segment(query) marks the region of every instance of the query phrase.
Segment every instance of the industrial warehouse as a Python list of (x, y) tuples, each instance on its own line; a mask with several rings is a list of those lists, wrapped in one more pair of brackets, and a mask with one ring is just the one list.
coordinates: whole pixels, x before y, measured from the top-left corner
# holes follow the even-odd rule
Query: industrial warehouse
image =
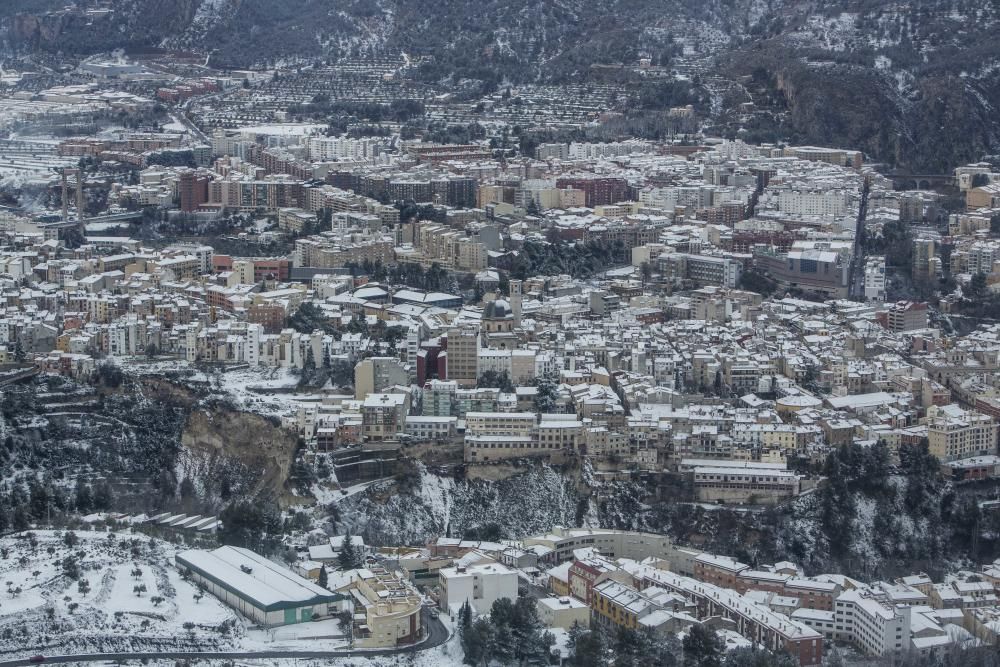
[(310, 621), (330, 614), (332, 604), (345, 599), (344, 595), (330, 592), (253, 552), (242, 548), (225, 546), (211, 551), (189, 550), (176, 554), (177, 565), (218, 599), (259, 624), (268, 627)]

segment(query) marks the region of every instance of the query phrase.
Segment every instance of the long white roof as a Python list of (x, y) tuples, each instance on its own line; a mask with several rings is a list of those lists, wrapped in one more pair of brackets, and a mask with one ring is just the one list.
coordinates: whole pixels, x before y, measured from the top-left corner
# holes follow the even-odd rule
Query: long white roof
[(192, 549), (180, 553), (175, 557), (179, 563), (193, 568), (252, 601), (262, 608), (298, 602), (305, 604), (319, 597), (330, 599), (335, 596), (331, 592), (249, 550), (231, 546), (223, 546), (212, 551)]

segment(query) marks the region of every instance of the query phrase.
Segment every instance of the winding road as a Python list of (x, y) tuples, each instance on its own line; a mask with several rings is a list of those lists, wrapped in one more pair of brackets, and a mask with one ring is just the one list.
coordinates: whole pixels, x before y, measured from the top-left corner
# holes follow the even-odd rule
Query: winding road
[[(178, 651), (139, 653), (105, 653), (45, 656), (44, 664), (88, 662), (125, 662), (157, 659), (178, 660), (237, 660), (260, 660), (285, 658), (318, 659), (380, 657), (417, 652), (432, 649), (445, 643), (450, 638), (448, 630), (439, 619), (431, 617), (428, 611), (425, 607), (422, 612), (422, 623), (429, 631), (425, 640), (417, 644), (393, 649), (362, 649), (331, 651), (295, 651), (285, 650), (246, 652), (235, 651), (231, 652), (220, 651), (216, 652)], [(23, 667), (36, 664), (28, 658), (0, 661), (0, 667)]]

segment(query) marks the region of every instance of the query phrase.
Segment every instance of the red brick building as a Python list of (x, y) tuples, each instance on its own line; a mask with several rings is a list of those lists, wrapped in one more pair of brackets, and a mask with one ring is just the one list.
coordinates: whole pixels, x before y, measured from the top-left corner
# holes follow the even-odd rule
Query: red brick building
[(591, 207), (611, 204), (632, 199), (632, 190), (625, 179), (610, 177), (569, 177), (557, 179), (556, 184), (557, 189), (565, 189), (570, 188), (582, 190), (585, 195), (585, 203), (587, 207)]
[(285, 323), (286, 312), (283, 306), (276, 304), (253, 304), (247, 310), (247, 321), (251, 323), (259, 324), (263, 326), (265, 333), (273, 334), (280, 333)]
[(211, 177), (206, 174), (199, 174), (193, 171), (189, 171), (181, 174), (178, 186), (180, 203), (180, 209), (185, 212), (192, 212), (197, 210), (204, 204), (208, 202)]

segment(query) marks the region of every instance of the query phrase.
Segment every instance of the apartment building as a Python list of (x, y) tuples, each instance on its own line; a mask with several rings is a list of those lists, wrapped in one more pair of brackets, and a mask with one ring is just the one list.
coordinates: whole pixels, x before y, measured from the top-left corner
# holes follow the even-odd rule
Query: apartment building
[(512, 413), (496, 412), (467, 412), (466, 417), (466, 433), (470, 435), (517, 436), (532, 436), (537, 423), (536, 413), (531, 412), (516, 412)]
[(798, 496), (800, 486), (800, 476), (790, 471), (770, 469), (763, 470), (747, 467), (728, 465), (709, 465), (696, 467), (693, 472), (695, 489), (699, 499), (706, 502), (727, 503), (775, 504), (785, 499)]
[(373, 393), (366, 396), (362, 405), (362, 433), (367, 440), (379, 440), (394, 439), (397, 434), (405, 432), (405, 423), (409, 408), (409, 397), (404, 394), (397, 394)]
[(780, 593), (783, 596), (798, 600), (799, 607), (803, 609), (814, 609), (828, 611), (832, 611), (834, 607), (834, 601), (841, 592), (841, 586), (837, 583), (815, 579), (806, 579), (792, 576), (785, 581)]
[(571, 629), (574, 625), (585, 628), (590, 626), (590, 609), (587, 604), (577, 599), (567, 596), (561, 597), (549, 597), (537, 599), (536, 608), (539, 620), (544, 627), (551, 628)]
[(383, 138), (371, 137), (354, 138), (344, 136), (340, 137), (310, 137), (307, 143), (310, 160), (317, 162), (337, 161), (345, 159), (373, 161), (385, 150), (388, 140)]
[(754, 262), (772, 278), (784, 286), (817, 293), (834, 298), (846, 298), (848, 291), (848, 272), (849, 264), (841, 253), (816, 249), (792, 250), (784, 254), (760, 252), (754, 255)]
[(303, 204), (301, 181), (275, 176), (257, 180), (240, 180), (233, 178), (218, 179), (209, 183), (209, 194), (207, 204), (222, 208), (230, 208), (248, 211), (259, 209), (270, 211), (276, 211), (284, 207), (297, 207)]
[(327, 232), (323, 234), (296, 240), (293, 258), (295, 267), (340, 268), (350, 264), (362, 265), (366, 262), (388, 264), (392, 262), (394, 257), (394, 242), (389, 236), (376, 233), (358, 232), (339, 233)]
[(561, 189), (571, 189), (584, 191), (586, 207), (592, 208), (596, 206), (612, 204), (621, 201), (626, 201), (632, 199), (632, 191), (625, 179), (614, 177), (601, 177), (591, 175), (576, 177), (561, 177), (556, 180), (556, 188)]
[(481, 348), (478, 353), (477, 362), (477, 376), (481, 377), (485, 374), (491, 373), (499, 375), (505, 375), (510, 379), (512, 376), (512, 359), (510, 350), (506, 350), (487, 348)]
[(727, 556), (723, 556), (703, 553), (694, 558), (694, 577), (699, 580), (717, 586), (734, 590), (738, 588), (740, 573), (749, 569), (749, 565), (745, 564)]
[(481, 345), (479, 328), (471, 327), (450, 329), (447, 334), (447, 348), (445, 353), (440, 356), (445, 356), (445, 371), (442, 378), (455, 382), (461, 387), (473, 387), (477, 384), (478, 372), (478, 358)]
[(655, 587), (679, 594), (696, 604), (698, 618), (720, 617), (732, 621), (738, 633), (771, 651), (786, 651), (804, 667), (810, 667), (822, 664), (823, 650), (823, 635), (802, 622), (773, 611), (742, 596), (729, 588), (703, 582), (662, 569), (650, 564), (625, 564), (626, 569), (631, 572), (639, 590)]
[(811, 216), (822, 216), (841, 217), (849, 214), (850, 196), (845, 190), (814, 190), (782, 189), (777, 192), (777, 206), (779, 211), (790, 215)]
[(547, 534), (528, 537), (522, 540), (525, 546), (544, 546), (550, 550), (546, 559), (555, 563), (561, 563), (574, 559), (574, 551), (583, 548), (590, 548), (608, 558), (626, 558), (640, 560), (651, 557), (666, 558), (672, 552), (673, 544), (667, 536), (633, 531), (624, 531), (607, 529), (567, 528), (556, 526)]
[(834, 637), (851, 642), (867, 655), (879, 656), (904, 651), (910, 647), (911, 635), (911, 607), (907, 605), (893, 605), (880, 601), (864, 590), (852, 590), (841, 594), (836, 600), (834, 610)]
[(928, 325), (928, 303), (918, 302), (902, 301), (889, 305), (885, 311), (878, 312), (876, 316), (879, 322), (889, 330), (895, 332), (902, 332), (926, 329)]
[(456, 610), (467, 602), (473, 607), (477, 614), (488, 614), (494, 602), (500, 599), (516, 600), (518, 596), (518, 579), (516, 571), (496, 562), (484, 561), (469, 565), (461, 565), (439, 569), (439, 584), (441, 589), (440, 606), (446, 609)]
[(594, 591), (594, 597), (591, 606), (594, 623), (609, 628), (620, 628), (628, 630), (636, 630), (639, 626), (639, 621), (657, 609), (656, 605), (649, 598), (630, 586), (614, 581), (607, 581), (600, 584)]
[(186, 170), (180, 173), (177, 186), (180, 211), (187, 212), (193, 212), (209, 201), (209, 185), (213, 176), (209, 173), (197, 172), (190, 170)]
[(567, 449), (571, 451), (580, 451), (586, 442), (586, 430), (583, 423), (569, 415), (565, 418), (561, 415), (542, 415), (542, 419), (537, 425), (534, 432), (538, 448), (552, 450)]
[(799, 159), (820, 162), (824, 162), (835, 165), (860, 169), (863, 164), (863, 156), (861, 152), (848, 150), (821, 147), (804, 146), (800, 147), (787, 147), (783, 149), (783, 155), (787, 157), (794, 157)]
[(971, 211), (982, 208), (993, 208), (1000, 207), (1000, 182), (992, 182), (979, 187), (972, 187), (966, 191), (966, 208)]
[(663, 253), (657, 259), (658, 267), (665, 277), (693, 281), (697, 286), (714, 285), (732, 289), (737, 286), (742, 270), (742, 264), (734, 259), (709, 255), (701, 255), (685, 253)]
[(913, 239), (913, 250), (912, 275), (916, 278), (930, 278), (938, 275), (941, 269), (941, 259), (938, 252), (941, 239), (935, 233), (923, 233)]
[(873, 301), (880, 302), (885, 301), (886, 295), (886, 270), (884, 257), (867, 257), (864, 273), (864, 293), (866, 301)]
[(998, 426), (992, 417), (972, 410), (965, 410), (954, 404), (939, 406), (932, 406), (927, 409), (927, 434), (930, 453), (943, 462), (997, 453), (997, 444)]
[(429, 222), (420, 222), (415, 224), (414, 237), (414, 247), (420, 253), (412, 259), (425, 263), (437, 263), (460, 270), (472, 272), (486, 270), (488, 263), (488, 256), (486, 246), (461, 232), (440, 224)]
[(570, 565), (567, 575), (570, 594), (575, 598), (583, 601), (589, 605), (592, 601), (594, 587), (621, 569), (616, 564), (598, 555), (593, 555), (577, 559)]
[(310, 212), (299, 208), (283, 208), (278, 210), (278, 227), (283, 230), (300, 233), (309, 225), (317, 222), (316, 214)]
[(415, 416), (411, 415), (406, 417), (405, 424), (405, 433), (417, 439), (426, 441), (453, 438), (457, 433), (458, 417)]
[(354, 370), (355, 386), (355, 399), (362, 400), (370, 394), (376, 393), (397, 385), (408, 386), (410, 381), (410, 376), (406, 367), (396, 357), (370, 357), (363, 360), (356, 365)]
[(430, 380), (425, 386), (423, 390), (422, 415), (429, 416), (447, 417), (457, 413), (456, 394), (458, 390), (458, 383), (453, 381)]

